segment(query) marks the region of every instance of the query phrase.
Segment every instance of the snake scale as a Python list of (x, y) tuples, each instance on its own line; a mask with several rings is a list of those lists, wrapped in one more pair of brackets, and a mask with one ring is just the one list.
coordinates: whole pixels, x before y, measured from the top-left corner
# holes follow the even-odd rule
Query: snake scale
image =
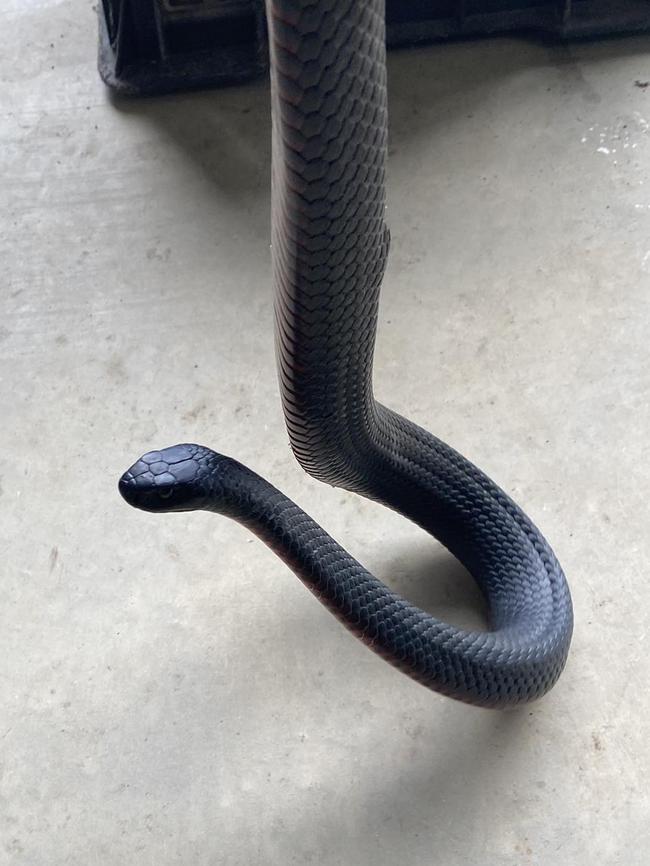
[(372, 367), (380, 289), (390, 244), (385, 219), (385, 174), (387, 147), (387, 114), (384, 0), (266, 0), (270, 39), (273, 137), (272, 224), (276, 348), (284, 413), (294, 455), (313, 477), (381, 502), (427, 530), (467, 567), (483, 591), (490, 611), (488, 631), (458, 629), (413, 606), (373, 576), (284, 494), (238, 462), (199, 445), (180, 445), (143, 455), (120, 479), (120, 493), (134, 507), (157, 512), (203, 509), (224, 514), (247, 526), (279, 555), (316, 596), (369, 647), (410, 676), (436, 691), (478, 706), (505, 707), (538, 698), (554, 685), (565, 665), (572, 633), (572, 604), (565, 577), (548, 543), (521, 509), (477, 467), (428, 432), (377, 402), (373, 396)]

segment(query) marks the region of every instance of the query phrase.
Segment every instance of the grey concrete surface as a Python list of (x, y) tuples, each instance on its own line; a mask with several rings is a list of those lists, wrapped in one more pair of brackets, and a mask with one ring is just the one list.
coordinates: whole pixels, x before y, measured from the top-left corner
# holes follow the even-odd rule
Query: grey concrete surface
[(293, 463), (283, 426), (274, 371), (269, 260), (269, 103), (265, 82), (228, 90), (112, 105), (95, 73), (95, 14), (82, 0), (6, 0), (0, 13), (0, 248), (3, 260), (0, 329), (1, 508), (0, 707), (0, 863), (10, 866), (321, 864), (640, 865), (650, 863), (648, 589), (650, 242), (650, 90), (635, 85), (650, 78), (650, 36), (565, 47), (506, 39), (393, 53), (390, 63), (391, 136), (389, 210), (394, 245), (382, 303), (376, 375), (377, 395), (468, 454), (519, 500), (548, 535), (567, 571), (575, 598), (576, 632), (567, 672), (549, 697), (528, 709), (504, 714), (475, 710), (429, 693), (377, 659), (345, 632), (272, 554), (239, 527), (207, 514), (152, 517), (129, 510), (116, 495), (117, 476), (141, 451), (182, 441), (204, 441), (248, 463), (292, 495), (369, 567), (425, 608), (456, 622), (482, 623), (483, 611), (469, 578), (425, 534), (380, 507), (312, 481)]

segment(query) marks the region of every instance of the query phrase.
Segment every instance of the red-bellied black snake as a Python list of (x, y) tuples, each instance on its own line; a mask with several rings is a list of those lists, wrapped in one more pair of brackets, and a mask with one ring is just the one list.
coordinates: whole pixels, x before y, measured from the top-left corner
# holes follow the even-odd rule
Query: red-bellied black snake
[(565, 665), (572, 632), (572, 604), (565, 577), (548, 543), (521, 509), (479, 469), (431, 434), (377, 402), (373, 396), (372, 367), (380, 289), (390, 242), (385, 222), (385, 180), (387, 124), (384, 0), (267, 0), (271, 53), (273, 140), (272, 245), (275, 287), (276, 344), (284, 412), (294, 454), (312, 476), (381, 502), (423, 527), (443, 544), (468, 568), (486, 595), (490, 619), (489, 631), (466, 631), (444, 623), (410, 604), (372, 576), (296, 505), (267, 482), (237, 462), (198, 445), (183, 445), (144, 455), (120, 480), (121, 493), (133, 506), (153, 511), (205, 509), (223, 513), (245, 524), (275, 550), (315, 594), (357, 635), (394, 665), (432, 689), (473, 704), (501, 707), (540, 697), (555, 683)]

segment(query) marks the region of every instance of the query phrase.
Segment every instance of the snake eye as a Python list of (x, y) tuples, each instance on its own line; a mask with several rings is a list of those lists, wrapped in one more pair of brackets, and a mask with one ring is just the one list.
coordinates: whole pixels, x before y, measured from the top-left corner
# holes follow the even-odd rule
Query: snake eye
[[(176, 480), (173, 474), (167, 471), (163, 471), (155, 476), (154, 484), (155, 484), (158, 497), (163, 500), (169, 499), (172, 495)], [(165, 464), (162, 464), (162, 468), (165, 468)]]

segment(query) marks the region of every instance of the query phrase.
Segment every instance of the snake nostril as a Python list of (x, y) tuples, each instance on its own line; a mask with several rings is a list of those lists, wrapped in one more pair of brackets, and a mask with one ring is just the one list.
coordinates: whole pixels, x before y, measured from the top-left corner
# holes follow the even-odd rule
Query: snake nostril
[(120, 490), (125, 490), (135, 485), (135, 479), (131, 472), (127, 470), (122, 476), (119, 480), (119, 486)]
[(120, 494), (125, 500), (131, 504), (133, 504), (133, 500), (137, 487), (136, 480), (131, 472), (127, 470), (119, 480), (118, 487)]

